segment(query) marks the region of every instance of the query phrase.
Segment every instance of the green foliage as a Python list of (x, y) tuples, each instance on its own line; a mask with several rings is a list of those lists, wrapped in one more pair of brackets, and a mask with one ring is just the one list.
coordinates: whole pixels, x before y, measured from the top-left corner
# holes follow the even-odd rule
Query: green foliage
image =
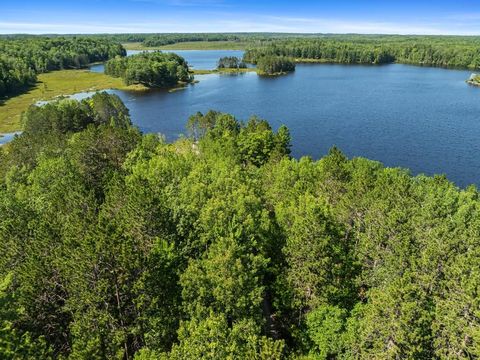
[(312, 351), (318, 359), (327, 359), (337, 357), (344, 350), (343, 338), (343, 334), (346, 326), (345, 321), (347, 317), (347, 310), (338, 307), (326, 305), (327, 306), (320, 306), (309, 313), (307, 317), (307, 332), (311, 340), (314, 344)]
[(295, 70), (295, 64), (294, 59), (283, 56), (279, 56), (268, 54), (266, 54), (261, 56), (253, 61), (250, 58), (250, 62), (256, 63), (259, 74), (269, 75), (273, 75), (291, 72)]
[(459, 189), (443, 177), (411, 176), (406, 170), (390, 168), (360, 157), (350, 160), (336, 147), (320, 160), (290, 158), (290, 133), (284, 125), (275, 132), (267, 122), (256, 117), (240, 123), (231, 115), (213, 111), (195, 114), (188, 121), (189, 136), (170, 144), (154, 134), (142, 135), (130, 122), (127, 109), (116, 96), (103, 93), (82, 101), (62, 100), (28, 110), (24, 116), (25, 131), (0, 153), (0, 357), (8, 359), (270, 359), (474, 359), (480, 355), (479, 273), (480, 203), (477, 188)]
[(475, 69), (480, 68), (480, 56), (478, 52), (479, 41), (477, 37), (410, 36), (366, 35), (323, 35), (313, 36), (298, 36), (271, 41), (249, 48), (244, 55), (244, 61), (248, 63), (261, 63), (262, 58), (267, 57), (287, 56), (300, 61), (304, 60), (350, 64), (384, 64), (393, 62), (420, 65), (448, 67), (459, 67)]
[(252, 322), (247, 320), (236, 322), (230, 327), (226, 318), (222, 315), (218, 315), (210, 314), (206, 319), (200, 322), (194, 321), (181, 325), (179, 333), (180, 344), (173, 347), (172, 352), (164, 357), (170, 359), (210, 359), (214, 360), (229, 359), (244, 359), (273, 360), (282, 359), (283, 347), (283, 342), (270, 339), (263, 336), (258, 336), (258, 330)]
[(44, 359), (51, 359), (51, 354), (46, 343), (43, 338), (33, 340), (29, 332), (22, 332), (15, 328), (15, 323), (20, 317), (22, 312), (21, 309), (16, 307), (15, 298), (15, 294), (12, 288), (13, 273), (8, 273), (0, 283), (0, 357), (3, 359), (37, 359), (40, 357)]
[(105, 61), (116, 56), (126, 56), (126, 51), (122, 46), (106, 39), (95, 39), (83, 37), (58, 37), (54, 38), (30, 36), (24, 37), (19, 36), (7, 39), (0, 38), (0, 97), (13, 95), (27, 88), (35, 83), (37, 74), (60, 69), (82, 68), (91, 63)]
[(219, 69), (236, 69), (245, 68), (247, 67), (245, 63), (240, 59), (236, 57), (232, 56), (230, 57), (223, 57), (219, 59), (217, 67)]
[(288, 282), (293, 290), (297, 309), (308, 309), (324, 303), (341, 303), (346, 304), (353, 294), (351, 281), (354, 276), (350, 239), (340, 224), (336, 223), (324, 201), (311, 195), (299, 196), (296, 202), (289, 203), (287, 209), (281, 209), (289, 215), (285, 223), (280, 223), (285, 230), (287, 238), (286, 244), (284, 248), (285, 258), (288, 266), (285, 274)]
[(242, 162), (259, 166), (263, 165), (271, 159), (279, 159), (290, 154), (290, 135), (289, 131), (285, 126), (281, 126), (275, 134), (268, 123), (253, 115), (246, 123), (239, 123), (232, 115), (211, 111), (205, 114), (198, 113), (190, 117), (187, 124), (187, 131), (194, 140), (202, 140), (199, 144), (203, 151), (211, 152), (220, 151), (224, 154), (228, 153), (231, 156), (241, 160)]
[(225, 34), (207, 33), (203, 34), (149, 34), (145, 36), (139, 35), (132, 39), (130, 36), (128, 39), (130, 41), (142, 41), (144, 46), (149, 47), (153, 47), (172, 44), (181, 42), (212, 41), (236, 41), (240, 39), (240, 37), (235, 35)]
[(399, 279), (398, 281), (382, 289), (371, 289), (369, 296), (369, 302), (365, 304), (358, 304), (354, 310), (353, 315), (348, 321), (348, 330), (346, 336), (347, 341), (345, 358), (369, 359), (381, 356), (386, 359), (404, 358), (409, 359), (431, 359), (436, 357), (433, 347), (431, 329), (434, 312), (431, 301), (423, 289), (405, 279)]
[(16, 93), (34, 84), (37, 80), (36, 73), (33, 69), (28, 66), (28, 63), (21, 58), (17, 58), (2, 56), (0, 56), (0, 97)]
[(107, 62), (105, 66), (105, 73), (117, 77), (121, 77), (125, 81), (126, 85), (141, 84), (150, 87), (167, 87), (176, 85), (180, 82), (189, 83), (194, 79), (189, 73), (188, 65), (183, 58), (173, 53), (163, 53), (159, 51), (153, 52), (145, 52), (124, 58), (118, 57)]
[(24, 129), (23, 135), (10, 144), (11, 150), (10, 155), (6, 160), (8, 165), (32, 167), (37, 160), (36, 155), (42, 152), (52, 155), (64, 150), (64, 145), (72, 134), (84, 130), (89, 126), (110, 125), (116, 128), (126, 129), (131, 127), (128, 110), (117, 96), (102, 93), (98, 93), (93, 96), (80, 102), (67, 99), (63, 99), (49, 103), (43, 106), (32, 106), (21, 116)]

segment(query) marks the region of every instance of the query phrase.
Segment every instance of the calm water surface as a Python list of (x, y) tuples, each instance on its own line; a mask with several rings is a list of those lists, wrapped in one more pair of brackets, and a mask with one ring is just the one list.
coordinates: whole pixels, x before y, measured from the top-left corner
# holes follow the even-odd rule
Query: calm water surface
[[(325, 155), (331, 146), (337, 145), (350, 157), (361, 156), (380, 161), (389, 166), (399, 166), (409, 168), (414, 174), (423, 173), (429, 174), (444, 173), (461, 187), (473, 183), (480, 185), (480, 88), (468, 87), (464, 81), (471, 75), (469, 71), (409, 66), (397, 64), (381, 66), (313, 65), (298, 65), (294, 73), (284, 76), (272, 78), (259, 77), (254, 73), (238, 75), (211, 75), (195, 76), (200, 82), (180, 91), (172, 92), (154, 90), (143, 93), (119, 91), (110, 91), (120, 96), (130, 110), (133, 121), (145, 132), (162, 132), (170, 140), (174, 140), (185, 131), (185, 124), (189, 116), (198, 111), (204, 112), (213, 109), (231, 113), (243, 120), (254, 114), (266, 119), (276, 128), (284, 123), (291, 130), (294, 156), (312, 155), (315, 159)], [(214, 67), (219, 57), (228, 55), (232, 52), (191, 51), (187, 52), (176, 52), (185, 57), (188, 62), (202, 68)], [(238, 51), (234, 56), (242, 56)]]
[(20, 135), (21, 134), (20, 130), (19, 132), (7, 133), (1, 133), (0, 136), (0, 146), (1, 146), (13, 140), (16, 135)]
[[(163, 52), (174, 52), (179, 55), (186, 59), (190, 67), (194, 69), (198, 69), (207, 70), (216, 69), (218, 60), (222, 57), (229, 56), (233, 56), (241, 58), (243, 57), (243, 51), (239, 50), (177, 50), (173, 51), (169, 50), (163, 50)], [(95, 64), (90, 67), (90, 71), (104, 73), (104, 64)], [(127, 56), (137, 54), (143, 52), (138, 50), (127, 50)]]

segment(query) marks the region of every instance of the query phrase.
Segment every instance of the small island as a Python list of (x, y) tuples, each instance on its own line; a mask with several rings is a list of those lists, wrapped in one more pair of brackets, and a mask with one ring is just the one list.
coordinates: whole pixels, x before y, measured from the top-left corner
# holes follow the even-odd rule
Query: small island
[(257, 72), (259, 75), (274, 76), (286, 74), (295, 71), (295, 61), (291, 58), (283, 56), (266, 55), (260, 58), (257, 62)]
[(216, 74), (236, 74), (250, 72), (256, 72), (256, 68), (248, 68), (246, 63), (240, 58), (233, 56), (226, 56), (221, 58), (217, 61), (217, 65), (216, 69), (209, 69), (211, 70), (203, 69), (190, 69), (190, 73), (197, 75)]
[(247, 67), (246, 63), (239, 58), (234, 56), (226, 56), (228, 57), (223, 57), (219, 59), (217, 67), (218, 70), (229, 69), (246, 69)]
[(466, 82), (470, 85), (475, 86), (480, 86), (480, 74), (476, 74), (474, 72)]
[(127, 57), (117, 57), (108, 61), (105, 66), (105, 74), (115, 77), (121, 77), (127, 85), (139, 84), (150, 88), (154, 87), (161, 88), (173, 87), (179, 85), (190, 83), (193, 81), (193, 77), (189, 72), (188, 64), (185, 59), (173, 53), (163, 53), (159, 51), (153, 52), (145, 52)]

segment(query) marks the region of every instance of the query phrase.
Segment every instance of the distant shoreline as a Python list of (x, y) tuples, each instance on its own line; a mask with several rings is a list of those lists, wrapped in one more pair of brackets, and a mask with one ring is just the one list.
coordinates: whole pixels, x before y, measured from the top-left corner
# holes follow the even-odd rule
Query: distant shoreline
[(192, 41), (190, 42), (182, 42), (166, 45), (161, 46), (149, 47), (144, 46), (141, 42), (136, 42), (122, 43), (122, 46), (127, 50), (245, 50), (248, 46), (247, 42), (227, 41)]

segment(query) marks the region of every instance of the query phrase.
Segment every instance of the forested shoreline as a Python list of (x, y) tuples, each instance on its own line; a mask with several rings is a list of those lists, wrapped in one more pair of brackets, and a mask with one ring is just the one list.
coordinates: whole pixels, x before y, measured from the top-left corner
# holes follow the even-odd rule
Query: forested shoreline
[(361, 158), (348, 159), (337, 147), (319, 161), (306, 157), (297, 160), (290, 157), (290, 133), (284, 125), (274, 131), (267, 122), (254, 116), (245, 123), (221, 112), (196, 113), (188, 119), (186, 136), (170, 144), (155, 134), (143, 134), (131, 124), (128, 111), (117, 96), (100, 93), (82, 101), (60, 100), (41, 107), (31, 107), (23, 116), (24, 132), (5, 148), (0, 148), (0, 293), (0, 359), (303, 359), (470, 359), (480, 357), (480, 323), (478, 315), (480, 263), (480, 197), (474, 185), (461, 190), (442, 176), (412, 176), (406, 169), (386, 168), (377, 162)]
[(247, 52), (244, 60), (248, 62), (255, 62), (258, 57), (265, 55), (287, 56), (299, 60), (317, 60), (321, 62), (331, 62), (351, 64), (383, 64), (395, 62), (416, 65), (476, 69), (480, 69), (480, 36), (446, 36), (404, 35), (314, 34), (264, 33), (230, 33), (204, 34), (129, 34), (107, 35), (113, 40), (125, 42), (139, 42), (146, 48), (185, 42), (216, 42), (225, 41), (245, 43)]
[(0, 37), (0, 98), (13, 95), (23, 91), (36, 83), (37, 74), (62, 69), (79, 69), (91, 63), (105, 61), (116, 56), (125, 56), (127, 51), (119, 44), (107, 39), (98, 39), (83, 37), (56, 37), (22, 36)]
[(200, 34), (139, 34), (63, 35), (40, 36), (24, 35), (0, 35), (0, 97), (11, 96), (19, 93), (36, 83), (37, 74), (60, 69), (78, 69), (94, 62), (106, 61), (117, 56), (123, 57), (126, 53), (120, 42), (139, 42), (146, 48), (186, 42), (243, 42), (247, 48), (243, 61), (256, 64), (263, 57), (282, 57), (291, 58), (298, 62), (306, 61), (354, 64), (385, 64), (394, 62), (417, 65), (476, 69), (480, 69), (480, 38), (464, 36), (408, 36), (386, 35), (342, 35), (320, 34), (244, 33), (232, 33)]
[(76, 36), (72, 35), (52, 35), (48, 37), (43, 37), (27, 35), (6, 35), (0, 36), (0, 42), (26, 42), (41, 39), (60, 40), (85, 39), (121, 43), (141, 43), (145, 48), (158, 47), (185, 42), (240, 42), (245, 43), (248, 51), (247, 58), (254, 60), (261, 53), (275, 55), (289, 56), (298, 59), (313, 59), (344, 63), (381, 63), (399, 62), (420, 65), (453, 67), (480, 68), (479, 50), (480, 46), (480, 37), (476, 36), (375, 35), (335, 34), (244, 33), (174, 33), (152, 34), (105, 34)]
[(476, 69), (480, 68), (480, 39), (476, 37), (467, 38), (445, 37), (439, 37), (377, 36), (357, 36), (336, 37), (316, 39), (304, 38), (281, 40), (270, 42), (265, 45), (249, 48), (244, 55), (244, 61), (254, 63), (264, 56), (284, 56), (291, 57), (300, 62), (304, 60), (316, 60), (320, 62), (326, 62), (350, 64), (379, 64), (400, 63), (418, 65), (444, 67)]
[[(186, 134), (170, 144), (160, 135), (142, 133), (132, 124), (128, 110), (118, 96), (100, 93), (81, 101), (65, 99), (30, 108), (22, 114), (23, 133), (0, 150), (0, 291), (0, 359), (270, 359), (327, 360), (340, 359), (475, 359), (480, 357), (480, 321), (478, 287), (480, 280), (480, 195), (475, 185), (461, 190), (443, 176), (412, 176), (407, 169), (384, 167), (381, 163), (363, 158), (349, 159), (335, 146), (321, 159), (290, 157), (290, 131), (283, 125), (274, 130), (267, 121), (254, 116), (243, 122), (228, 114), (215, 111), (193, 114), (186, 123)], [(177, 54), (154, 52), (128, 56), (120, 42), (133, 41), (152, 47), (184, 42), (244, 42), (249, 45), (243, 60), (235, 57), (220, 58), (217, 70), (245, 70), (245, 62), (256, 64), (258, 75), (276, 75), (295, 70), (295, 63), (303, 61), (355, 64), (381, 64), (394, 63), (480, 69), (480, 37), (465, 37), (232, 33), (228, 34), (130, 34), (78, 36), (0, 36), (0, 96), (14, 96), (36, 83), (37, 74), (62, 69), (79, 69), (92, 62), (106, 61), (105, 74), (123, 79), (125, 84), (164, 88), (193, 81), (187, 62)], [(473, 75), (467, 82), (477, 85), (480, 77)]]

